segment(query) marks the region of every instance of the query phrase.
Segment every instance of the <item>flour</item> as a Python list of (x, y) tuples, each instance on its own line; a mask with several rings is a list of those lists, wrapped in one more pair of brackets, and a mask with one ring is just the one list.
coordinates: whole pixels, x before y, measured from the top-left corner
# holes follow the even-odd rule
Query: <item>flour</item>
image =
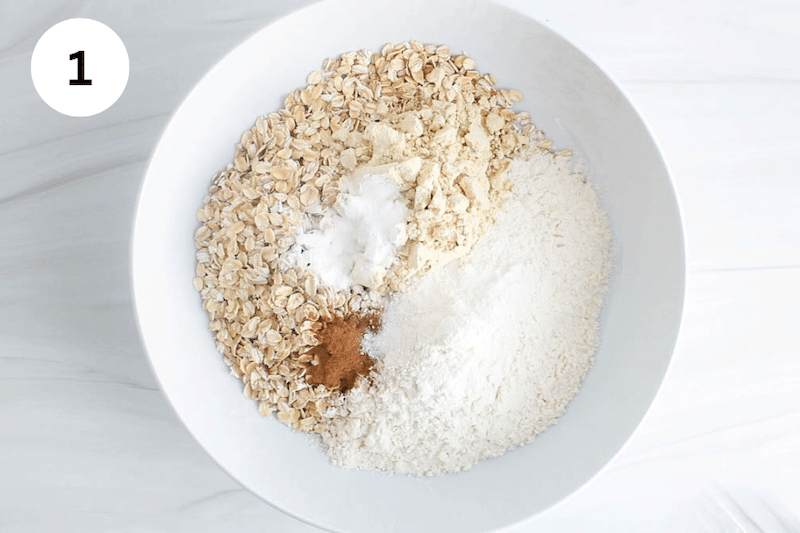
[(591, 364), (599, 341), (599, 315), (608, 276), (610, 232), (593, 187), (579, 174), (570, 172), (570, 158), (538, 150), (527, 160), (514, 160), (505, 174), (514, 187), (503, 214), (466, 259), (453, 261), (431, 272), (390, 301), (383, 316), (383, 330), (363, 340), (363, 347), (377, 361), (373, 384), (363, 381), (347, 395), (343, 407), (331, 416), (322, 437), (332, 462), (346, 467), (376, 469), (419, 475), (435, 475), (467, 469), (479, 460), (497, 455), (528, 442), (558, 419), (576, 393)]

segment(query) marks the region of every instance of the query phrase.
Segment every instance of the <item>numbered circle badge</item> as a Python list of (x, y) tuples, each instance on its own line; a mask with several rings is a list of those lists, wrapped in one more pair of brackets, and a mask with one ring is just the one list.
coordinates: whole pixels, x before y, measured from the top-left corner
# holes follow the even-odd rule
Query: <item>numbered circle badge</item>
[(65, 115), (77, 117), (86, 117), (98, 114), (113, 105), (124, 91), (129, 75), (129, 60), (125, 46), (117, 34), (106, 25), (92, 19), (76, 18), (63, 21), (53, 26), (42, 35), (34, 49), (31, 64), (32, 80), (39, 95), (50, 107)]

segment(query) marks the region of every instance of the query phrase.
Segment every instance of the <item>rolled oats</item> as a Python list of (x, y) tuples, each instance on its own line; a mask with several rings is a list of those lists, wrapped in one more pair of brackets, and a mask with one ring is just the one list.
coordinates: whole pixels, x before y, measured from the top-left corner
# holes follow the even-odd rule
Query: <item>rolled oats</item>
[[(478, 73), (474, 60), (464, 55), (452, 55), (448, 47), (411, 42), (385, 44), (378, 55), (363, 50), (324, 60), (320, 69), (309, 73), (306, 86), (287, 95), (282, 109), (258, 118), (253, 127), (242, 134), (231, 164), (214, 178), (197, 217), (201, 224), (196, 232), (197, 266), (193, 286), (200, 292), (218, 348), (232, 373), (244, 382), (244, 395), (257, 401), (260, 415), (276, 413), (279, 420), (300, 431), (319, 431), (327, 413), (343, 400), (323, 386), (308, 387), (305, 381), (305, 364), (314, 362), (307, 350), (317, 343), (312, 325), (337, 313), (378, 309), (385, 293), (401, 289), (408, 280), (443, 261), (467, 253), (492, 221), (509, 187), (502, 176), (509, 159), (525, 147), (531, 134), (541, 143), (526, 114), (510, 109), (522, 97), (517, 90), (496, 90), (494, 76)], [(343, 292), (321, 286), (313, 273), (295, 265), (289, 254), (298, 228), (336, 203), (340, 177), (363, 166), (400, 163), (397, 178), (413, 216), (408, 222), (408, 242), (399, 252), (399, 259), (379, 291), (359, 288)]]

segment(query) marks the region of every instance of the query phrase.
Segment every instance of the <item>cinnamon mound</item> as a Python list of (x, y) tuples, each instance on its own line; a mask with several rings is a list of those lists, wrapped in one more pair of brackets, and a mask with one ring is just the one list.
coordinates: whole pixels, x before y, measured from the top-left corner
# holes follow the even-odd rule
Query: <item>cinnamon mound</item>
[(317, 323), (319, 328), (316, 335), (319, 344), (308, 352), (315, 358), (307, 364), (306, 381), (312, 385), (323, 384), (327, 389), (345, 392), (354, 386), (359, 375), (367, 377), (375, 361), (361, 350), (361, 340), (366, 331), (376, 332), (380, 329), (381, 323), (380, 314), (370, 313), (361, 315), (352, 313), (342, 316), (335, 316), (326, 322), (322, 319)]

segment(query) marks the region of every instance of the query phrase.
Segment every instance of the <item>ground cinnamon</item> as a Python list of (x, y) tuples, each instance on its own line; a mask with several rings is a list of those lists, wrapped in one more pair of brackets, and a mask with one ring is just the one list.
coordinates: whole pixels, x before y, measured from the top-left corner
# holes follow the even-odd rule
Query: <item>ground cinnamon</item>
[(327, 388), (345, 392), (354, 386), (358, 376), (367, 376), (374, 363), (373, 359), (361, 351), (361, 340), (366, 330), (374, 332), (380, 328), (380, 317), (377, 313), (361, 314), (349, 314), (342, 316), (336, 316), (327, 321), (320, 319), (317, 325), (319, 329), (316, 334), (319, 344), (308, 352), (315, 356), (316, 364), (307, 364), (306, 379), (310, 385), (324, 384)]

